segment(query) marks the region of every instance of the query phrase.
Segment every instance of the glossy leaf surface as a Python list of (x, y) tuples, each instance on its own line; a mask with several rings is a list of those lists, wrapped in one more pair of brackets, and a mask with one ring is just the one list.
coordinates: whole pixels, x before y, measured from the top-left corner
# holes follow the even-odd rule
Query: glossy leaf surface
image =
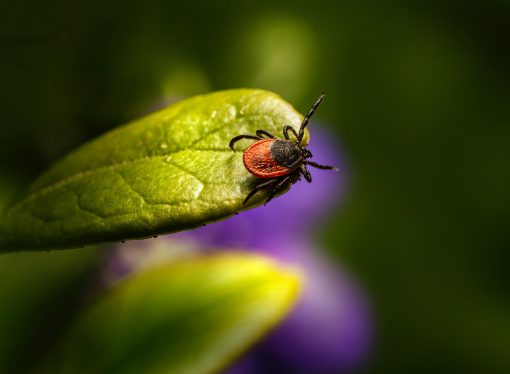
[[(243, 209), (242, 201), (258, 180), (247, 172), (243, 164), (241, 152), (232, 152), (228, 146), (230, 139), (238, 134), (254, 134), (257, 129), (264, 129), (280, 137), (285, 124), (298, 129), (303, 118), (289, 104), (273, 93), (260, 90), (239, 89), (219, 92), (191, 98), (174, 104), (163, 110), (113, 130), (79, 148), (58, 162), (37, 180), (20, 200), (5, 211), (0, 224), (0, 251), (76, 247), (100, 242), (140, 238), (197, 227), (204, 223), (225, 218)], [(250, 206), (260, 205), (264, 200), (265, 193), (260, 193), (250, 200)], [(241, 151), (253, 141), (243, 140), (235, 146)]]

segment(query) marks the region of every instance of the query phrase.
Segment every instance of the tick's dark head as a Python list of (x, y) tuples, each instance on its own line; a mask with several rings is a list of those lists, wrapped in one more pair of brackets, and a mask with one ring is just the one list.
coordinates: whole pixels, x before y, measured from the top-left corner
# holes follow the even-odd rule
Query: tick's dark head
[(282, 140), (280, 139), (273, 142), (270, 147), (270, 153), (271, 159), (275, 161), (278, 164), (286, 167), (290, 169), (294, 169), (298, 167), (304, 160), (303, 153), (303, 148), (295, 142), (287, 140)]

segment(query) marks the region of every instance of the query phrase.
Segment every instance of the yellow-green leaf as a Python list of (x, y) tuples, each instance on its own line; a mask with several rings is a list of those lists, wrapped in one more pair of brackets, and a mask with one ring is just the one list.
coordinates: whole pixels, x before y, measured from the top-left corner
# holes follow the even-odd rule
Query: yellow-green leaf
[(232, 252), (182, 261), (141, 272), (121, 282), (107, 292), (88, 308), (81, 313), (53, 351), (47, 355), (45, 363), (38, 372), (65, 373), (143, 373), (201, 374), (215, 372), (224, 367), (260, 338), (284, 317), (296, 299), (299, 289), (299, 281), (293, 273), (280, 267), (267, 258), (243, 253)]

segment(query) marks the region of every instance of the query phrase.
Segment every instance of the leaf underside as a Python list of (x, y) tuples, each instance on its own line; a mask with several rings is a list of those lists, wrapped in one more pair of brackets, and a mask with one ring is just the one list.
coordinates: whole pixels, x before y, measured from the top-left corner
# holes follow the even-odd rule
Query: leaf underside
[[(191, 98), (174, 104), (158, 112), (115, 129), (87, 143), (56, 163), (32, 185), (21, 199), (5, 211), (0, 224), (0, 251), (49, 249), (78, 247), (101, 242), (141, 238), (198, 227), (202, 224), (225, 218), (243, 209), (242, 202), (258, 181), (245, 168), (242, 161), (242, 151), (253, 141), (243, 140), (236, 144), (237, 153), (228, 148), (229, 139), (240, 134), (253, 134), (260, 128), (282, 138), (282, 126), (289, 125), (298, 130), (303, 117), (280, 97), (267, 91), (250, 89), (240, 89), (212, 93)], [(250, 207), (260, 205), (267, 195), (263, 192), (255, 195), (250, 201)]]

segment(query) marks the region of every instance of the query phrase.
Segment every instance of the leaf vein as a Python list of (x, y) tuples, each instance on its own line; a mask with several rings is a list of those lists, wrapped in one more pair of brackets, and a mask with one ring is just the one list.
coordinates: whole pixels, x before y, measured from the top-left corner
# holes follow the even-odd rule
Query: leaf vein
[[(166, 159), (170, 155), (188, 151), (220, 152), (221, 153), (230, 153), (231, 151), (227, 149), (223, 150), (217, 149), (188, 149), (175, 152), (169, 154), (152, 156), (146, 156), (102, 166), (92, 169), (79, 172), (68, 177), (64, 178), (26, 196), (19, 202), (10, 207), (10, 211), (18, 206), (65, 186), (71, 183), (105, 170), (112, 169), (115, 173), (120, 174), (116, 168), (138, 162), (142, 160), (161, 159)], [(200, 183), (205, 184), (199, 180), (196, 176), (183, 169), (182, 170), (196, 178)], [(143, 202), (147, 203), (145, 197)], [(174, 205), (173, 203), (168, 205)], [(173, 166), (177, 166), (172, 164)]]
[(126, 179), (122, 172), (117, 170), (114, 170), (126, 186), (138, 196), (143, 200), (141, 201), (145, 204), (148, 204), (148, 202), (146, 198), (129, 183)]

